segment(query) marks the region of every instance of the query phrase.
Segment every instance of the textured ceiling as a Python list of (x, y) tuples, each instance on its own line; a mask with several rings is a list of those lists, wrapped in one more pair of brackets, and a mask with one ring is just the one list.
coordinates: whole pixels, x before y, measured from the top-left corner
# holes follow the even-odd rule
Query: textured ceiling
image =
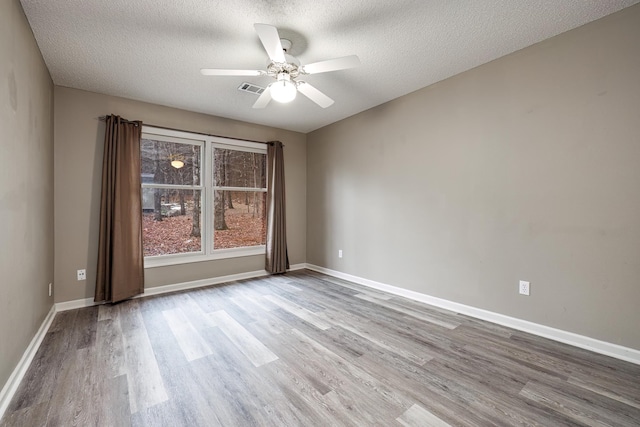
[[(287, 0), (108, 0), (66, 0), (62, 1), (20, 0), (55, 84), (297, 131), (308, 132), (352, 115), (632, 5), (640, 0)], [(289, 105), (271, 102), (265, 110), (251, 109), (257, 95), (237, 91), (243, 80), (265, 87), (271, 81), (269, 77), (204, 77), (199, 68), (264, 69), (268, 59), (253, 28), (254, 22), (277, 26), (281, 36), (294, 42), (290, 52), (304, 64), (352, 54), (358, 55), (362, 64), (359, 68), (306, 76), (306, 80), (335, 100), (334, 106), (322, 109), (301, 95)]]

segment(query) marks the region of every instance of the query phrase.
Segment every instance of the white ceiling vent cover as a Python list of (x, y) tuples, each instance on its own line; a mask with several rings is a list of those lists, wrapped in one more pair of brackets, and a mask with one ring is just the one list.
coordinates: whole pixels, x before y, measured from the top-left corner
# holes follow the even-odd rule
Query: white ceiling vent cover
[(243, 82), (238, 88), (239, 91), (242, 91), (252, 93), (258, 95), (262, 94), (264, 92), (265, 88), (246, 82)]

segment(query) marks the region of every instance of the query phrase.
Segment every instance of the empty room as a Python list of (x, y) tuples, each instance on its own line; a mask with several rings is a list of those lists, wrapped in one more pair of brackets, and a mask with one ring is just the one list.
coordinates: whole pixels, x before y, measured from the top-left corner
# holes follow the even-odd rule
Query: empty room
[(640, 426), (640, 0), (499, 0), (192, 1), (1, 0), (0, 11), (0, 426)]

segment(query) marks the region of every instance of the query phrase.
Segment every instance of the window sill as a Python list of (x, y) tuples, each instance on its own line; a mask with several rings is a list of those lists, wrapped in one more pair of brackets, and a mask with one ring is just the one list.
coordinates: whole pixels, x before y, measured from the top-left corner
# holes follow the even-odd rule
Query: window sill
[(175, 265), (226, 259), (252, 256), (261, 255), (265, 256), (266, 246), (257, 246), (259, 247), (247, 248), (221, 249), (216, 251), (212, 254), (207, 255), (201, 254), (183, 254), (169, 255), (149, 257), (145, 257), (144, 262), (144, 269)]

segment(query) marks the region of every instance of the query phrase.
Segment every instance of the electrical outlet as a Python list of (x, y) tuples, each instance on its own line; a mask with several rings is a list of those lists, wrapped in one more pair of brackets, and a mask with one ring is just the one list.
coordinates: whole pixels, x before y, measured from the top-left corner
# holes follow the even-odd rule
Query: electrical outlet
[(79, 269), (81, 270), (77, 270), (77, 279), (78, 281), (82, 281), (86, 280), (86, 270), (84, 269)]
[(523, 295), (529, 296), (530, 294), (530, 282), (521, 280), (520, 282), (519, 280), (519, 293)]
[(338, 250), (338, 257), (341, 258), (343, 257), (343, 252), (340, 248), (340, 250)]
[(48, 288), (48, 294), (50, 298), (52, 295), (52, 283), (49, 283)]

